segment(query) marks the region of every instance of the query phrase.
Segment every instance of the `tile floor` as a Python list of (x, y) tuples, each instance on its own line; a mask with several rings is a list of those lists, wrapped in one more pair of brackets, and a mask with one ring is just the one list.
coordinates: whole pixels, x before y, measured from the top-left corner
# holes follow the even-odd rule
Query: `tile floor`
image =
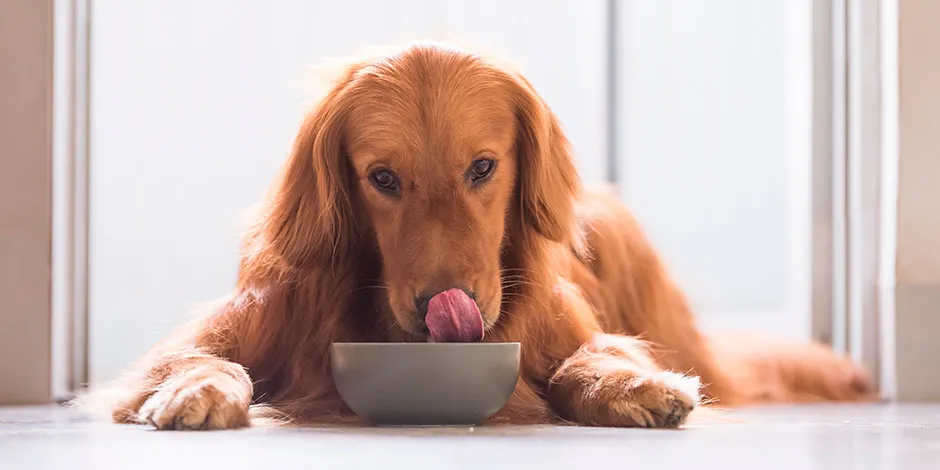
[(560, 427), (526, 427), (430, 428), (421, 429), (357, 428), (258, 429), (216, 432), (155, 432), (144, 426), (123, 426), (90, 422), (68, 410), (57, 407), (0, 408), (0, 470), (181, 468), (324, 469), (369, 468), (418, 470), (455, 468), (572, 469), (755, 469), (929, 469), (940, 470), (940, 404), (923, 405), (814, 405), (740, 409), (733, 413), (741, 422), (722, 424), (700, 424), (678, 431)]

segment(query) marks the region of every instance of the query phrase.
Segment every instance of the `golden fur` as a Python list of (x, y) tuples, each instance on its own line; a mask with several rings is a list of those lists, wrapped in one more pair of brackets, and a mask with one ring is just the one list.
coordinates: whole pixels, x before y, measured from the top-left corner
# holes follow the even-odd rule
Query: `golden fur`
[[(862, 369), (819, 345), (711, 341), (698, 330), (685, 299), (625, 206), (609, 195), (581, 190), (568, 142), (554, 114), (522, 76), (479, 57), (440, 46), (419, 45), (351, 66), (303, 123), (283, 173), (277, 178), (243, 245), (237, 288), (206, 315), (182, 328), (135, 363), (118, 384), (112, 410), (114, 421), (150, 423), (161, 429), (235, 428), (249, 424), (250, 417), (273, 413), (299, 423), (356, 422), (334, 389), (328, 358), (329, 344), (338, 341), (425, 341), (425, 329), (414, 313), (416, 296), (458, 285), (474, 292), (487, 328), (485, 341), (520, 341), (523, 364), (515, 394), (492, 422), (537, 423), (568, 421), (587, 425), (677, 427), (703, 399), (729, 405), (766, 401), (855, 400), (870, 397), (870, 384)], [(370, 179), (376, 168), (394, 171), (401, 183), (397, 194), (382, 193)], [(496, 168), (483, 184), (469, 184), (466, 171), (481, 156), (494, 162)]]

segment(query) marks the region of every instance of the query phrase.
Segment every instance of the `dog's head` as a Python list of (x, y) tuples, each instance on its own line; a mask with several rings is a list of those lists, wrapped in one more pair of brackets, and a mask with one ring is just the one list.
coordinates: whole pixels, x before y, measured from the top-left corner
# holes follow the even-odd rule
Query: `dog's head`
[(567, 142), (554, 115), (525, 79), (480, 57), (440, 46), (422, 45), (350, 67), (303, 124), (286, 170), (273, 190), (263, 222), (263, 238), (285, 263), (299, 269), (356, 262), (363, 249), (377, 251), (390, 310), (401, 329), (418, 335), (428, 332), (429, 310), (444, 309), (455, 325), (437, 327), (455, 333), (445, 340), (474, 340), (476, 325), (467, 325), (467, 311), (477, 309), (486, 329), (496, 324), (503, 298), (504, 268), (501, 264), (505, 247), (547, 240), (566, 243), (573, 232), (573, 198), (579, 184)]

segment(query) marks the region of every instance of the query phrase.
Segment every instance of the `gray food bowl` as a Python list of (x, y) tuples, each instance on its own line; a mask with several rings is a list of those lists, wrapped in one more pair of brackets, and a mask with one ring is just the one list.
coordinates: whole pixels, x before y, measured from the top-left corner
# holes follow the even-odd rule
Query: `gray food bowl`
[(331, 347), (332, 372), (336, 386), (345, 403), (363, 419), (379, 426), (478, 425), (501, 409), (513, 393), (519, 373), (520, 361), (520, 343), (334, 343)]

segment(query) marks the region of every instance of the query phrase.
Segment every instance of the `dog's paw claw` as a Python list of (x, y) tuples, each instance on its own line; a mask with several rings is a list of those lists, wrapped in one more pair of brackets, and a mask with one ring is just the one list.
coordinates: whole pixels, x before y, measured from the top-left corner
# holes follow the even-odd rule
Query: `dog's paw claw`
[(232, 377), (225, 375), (208, 376), (192, 374), (179, 377), (164, 383), (141, 407), (138, 414), (138, 422), (147, 423), (160, 430), (192, 430), (237, 428), (248, 424), (247, 412), (250, 398), (246, 392), (245, 387)]
[(684, 424), (688, 416), (699, 403), (700, 398), (699, 391), (700, 385), (698, 377), (688, 377), (670, 372), (660, 372), (648, 377), (633, 378), (629, 381), (632, 385), (622, 392), (622, 396), (611, 403), (606, 421), (615, 426), (631, 426), (651, 428), (677, 428)]

